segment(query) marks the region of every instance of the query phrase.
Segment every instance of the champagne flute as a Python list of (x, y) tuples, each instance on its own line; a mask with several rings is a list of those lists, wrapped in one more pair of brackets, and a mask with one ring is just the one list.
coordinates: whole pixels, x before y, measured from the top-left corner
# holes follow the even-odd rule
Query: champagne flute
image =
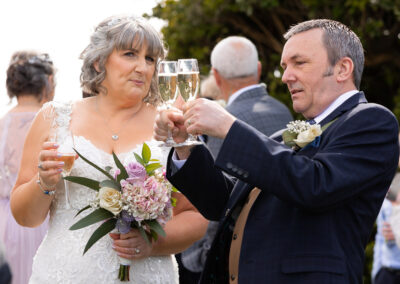
[[(177, 61), (161, 61), (159, 64), (159, 71), (158, 75), (159, 91), (161, 99), (163, 102), (162, 108), (166, 109), (170, 109), (176, 99), (178, 94), (177, 81)], [(159, 145), (162, 147), (172, 147), (178, 144), (173, 140), (172, 135), (170, 130), (168, 130), (168, 136), (165, 142)]]
[[(199, 86), (200, 82), (199, 77), (199, 71), (197, 59), (178, 59), (178, 85), (181, 96), (185, 102), (191, 101), (195, 99), (199, 90)], [(179, 146), (198, 145), (202, 144), (202, 142), (197, 140), (194, 135), (189, 134), (188, 138), (183, 142), (179, 144)]]
[(64, 178), (70, 175), (73, 165), (75, 161), (76, 154), (74, 151), (75, 145), (73, 136), (71, 132), (72, 131), (68, 131), (68, 135), (61, 137), (57, 134), (53, 135), (53, 140), (60, 146), (57, 150), (57, 156), (54, 160), (64, 162), (61, 174), (63, 178), (64, 183), (65, 193), (66, 208), (69, 209), (71, 208), (69, 198), (69, 182)]
[(59, 151), (59, 157), (56, 158), (57, 161), (62, 161), (64, 162), (64, 166), (63, 166), (61, 175), (64, 177), (69, 176), (71, 172), (75, 159), (76, 154), (68, 152), (69, 153), (60, 153)]

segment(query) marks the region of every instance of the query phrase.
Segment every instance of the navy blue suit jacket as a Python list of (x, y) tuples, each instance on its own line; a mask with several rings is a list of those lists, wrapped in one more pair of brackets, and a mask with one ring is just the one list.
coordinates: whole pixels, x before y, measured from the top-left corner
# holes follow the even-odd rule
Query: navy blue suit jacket
[[(252, 188), (257, 186), (261, 191), (249, 214), (245, 228), (239, 262), (239, 283), (256, 283), (283, 284), (287, 283), (306, 284), (336, 283), (361, 284), (365, 248), (378, 212), (397, 167), (399, 154), (397, 121), (390, 111), (379, 105), (367, 103), (364, 94), (360, 92), (350, 98), (322, 121), (323, 125), (337, 118), (323, 133), (318, 147), (308, 146), (296, 152), (281, 143), (262, 134), (248, 125), (238, 120), (232, 126), (215, 161), (204, 146), (195, 147), (185, 165), (171, 176), (172, 165), (168, 166), (167, 177), (198, 209), (209, 220), (221, 220), (218, 232), (208, 256), (201, 283), (227, 283), (228, 277), (226, 269), (234, 219)], [(224, 175), (223, 171), (238, 178), (237, 182)]]

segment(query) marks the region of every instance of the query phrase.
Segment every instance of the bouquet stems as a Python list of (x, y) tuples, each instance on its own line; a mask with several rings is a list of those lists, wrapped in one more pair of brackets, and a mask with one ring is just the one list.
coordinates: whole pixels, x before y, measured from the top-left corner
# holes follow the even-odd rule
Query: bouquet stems
[[(123, 282), (131, 281), (130, 280), (129, 274), (130, 266), (132, 264), (132, 260), (120, 257), (119, 255), (118, 257), (120, 265), (118, 275), (118, 279)], [(111, 232), (118, 234), (120, 234), (120, 231), (116, 228)]]
[(119, 273), (118, 279), (123, 282), (125, 282), (130, 280), (129, 275), (130, 265), (128, 265), (120, 264)]

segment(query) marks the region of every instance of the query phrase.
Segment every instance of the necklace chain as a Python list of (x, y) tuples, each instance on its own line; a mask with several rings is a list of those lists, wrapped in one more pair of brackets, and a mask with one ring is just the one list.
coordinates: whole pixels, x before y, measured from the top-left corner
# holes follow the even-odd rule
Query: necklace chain
[(126, 124), (123, 124), (117, 132), (112, 131), (112, 130), (109, 125), (109, 121), (111, 120), (111, 116), (107, 121), (101, 112), (99, 108), (99, 104), (98, 103), (99, 99), (97, 96), (96, 101), (96, 107), (97, 111), (100, 115), (104, 121), (107, 128), (112, 135), (111, 134), (111, 138), (114, 142), (115, 141), (119, 140), (119, 134), (122, 129), (123, 129)]

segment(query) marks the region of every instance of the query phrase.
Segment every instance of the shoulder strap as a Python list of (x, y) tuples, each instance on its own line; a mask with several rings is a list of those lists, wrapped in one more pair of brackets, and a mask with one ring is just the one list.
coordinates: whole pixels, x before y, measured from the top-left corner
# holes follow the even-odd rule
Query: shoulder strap
[(64, 139), (69, 132), (70, 124), (72, 109), (72, 102), (57, 102), (53, 101), (47, 103), (43, 105), (43, 113), (46, 119), (52, 120), (52, 127), (51, 131), (52, 135), (56, 135), (58, 138)]

